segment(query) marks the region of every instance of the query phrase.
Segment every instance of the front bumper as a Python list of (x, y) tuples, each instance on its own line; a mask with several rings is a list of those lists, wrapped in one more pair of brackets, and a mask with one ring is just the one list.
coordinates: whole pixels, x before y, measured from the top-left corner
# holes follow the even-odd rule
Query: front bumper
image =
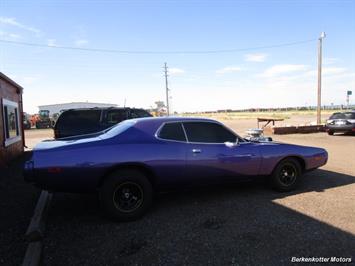
[(328, 162), (328, 153), (326, 150), (322, 149), (322, 151), (318, 153), (314, 154), (308, 158), (307, 163), (307, 170), (313, 170), (320, 167), (324, 165)]

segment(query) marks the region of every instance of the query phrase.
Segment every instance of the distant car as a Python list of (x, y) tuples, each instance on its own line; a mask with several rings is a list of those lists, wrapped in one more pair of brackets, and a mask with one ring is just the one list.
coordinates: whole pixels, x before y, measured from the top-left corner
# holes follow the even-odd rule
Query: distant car
[(61, 113), (56, 122), (54, 126), (54, 135), (56, 139), (61, 138), (73, 136), (93, 133), (101, 131), (113, 126), (123, 121), (129, 119), (147, 117), (153, 116), (148, 112), (142, 109), (134, 108), (91, 108), (89, 109), (75, 109), (67, 110)]
[(351, 111), (345, 112), (337, 112), (330, 116), (326, 123), (326, 131), (327, 131), (329, 135), (333, 135), (335, 133), (355, 133), (355, 110)]
[(165, 118), (146, 118), (127, 120), (101, 133), (58, 140), (43, 141), (34, 148), (32, 158), (26, 162), (24, 174), (25, 180), (45, 190), (69, 192), (98, 191), (102, 205), (108, 213), (118, 220), (133, 220), (143, 215), (152, 203), (154, 192), (181, 186), (202, 185), (235, 182), (245, 179), (268, 177), (273, 187), (280, 191), (289, 191), (294, 189), (303, 173), (326, 164), (328, 157), (327, 151), (321, 148), (294, 145), (273, 142), (247, 141), (239, 136), (219, 122), (208, 119), (163, 117)]

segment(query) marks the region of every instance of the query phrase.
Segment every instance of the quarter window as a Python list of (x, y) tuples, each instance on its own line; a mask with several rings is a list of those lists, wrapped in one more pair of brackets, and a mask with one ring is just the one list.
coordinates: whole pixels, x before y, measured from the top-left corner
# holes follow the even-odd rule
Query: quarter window
[(212, 143), (236, 142), (236, 135), (221, 125), (216, 123), (202, 122), (184, 122), (183, 124), (186, 131), (187, 137), (189, 142)]
[(159, 133), (159, 138), (169, 140), (182, 141), (186, 141), (185, 135), (182, 127), (181, 123), (168, 123), (163, 126)]

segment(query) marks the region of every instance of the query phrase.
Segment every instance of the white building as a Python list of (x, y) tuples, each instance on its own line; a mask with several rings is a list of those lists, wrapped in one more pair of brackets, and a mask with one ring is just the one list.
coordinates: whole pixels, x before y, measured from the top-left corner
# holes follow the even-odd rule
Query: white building
[(86, 108), (105, 107), (117, 107), (117, 105), (115, 104), (98, 103), (82, 102), (73, 102), (69, 103), (53, 104), (48, 105), (44, 105), (38, 106), (39, 110), (39, 111), (48, 110), (50, 115), (56, 114), (69, 109)]

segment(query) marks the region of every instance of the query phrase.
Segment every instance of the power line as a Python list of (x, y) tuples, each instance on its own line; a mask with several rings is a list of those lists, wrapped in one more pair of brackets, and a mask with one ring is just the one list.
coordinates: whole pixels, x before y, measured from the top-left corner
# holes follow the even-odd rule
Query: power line
[(210, 54), (229, 53), (246, 51), (275, 48), (298, 45), (313, 42), (319, 39), (312, 39), (300, 41), (285, 43), (262, 46), (260, 46), (245, 48), (226, 49), (218, 50), (198, 50), (164, 51), (160, 51), (138, 50), (121, 50), (111, 49), (93, 48), (75, 47), (69, 46), (51, 45), (35, 43), (15, 41), (0, 39), (0, 43), (4, 43), (16, 45), (29, 46), (36, 47), (57, 49), (72, 50), (92, 52), (114, 53), (121, 54)]

